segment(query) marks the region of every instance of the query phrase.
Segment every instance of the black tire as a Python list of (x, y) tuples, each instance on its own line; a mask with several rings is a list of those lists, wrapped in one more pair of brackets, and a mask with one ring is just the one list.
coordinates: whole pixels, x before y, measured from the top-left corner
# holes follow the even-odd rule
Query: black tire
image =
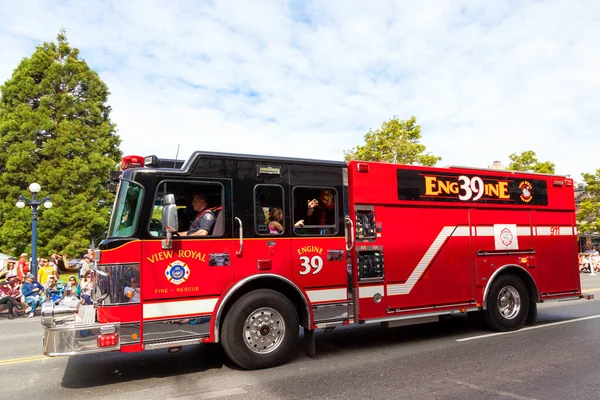
[(239, 366), (246, 369), (259, 369), (277, 366), (285, 363), (290, 360), (295, 351), (299, 334), (299, 321), (297, 313), (291, 301), (277, 291), (262, 289), (249, 292), (236, 301), (226, 314), (221, 331), (221, 339), (223, 348), (228, 357)]
[(498, 277), (491, 285), (487, 300), (487, 308), (485, 314), (485, 320), (488, 327), (494, 330), (503, 332), (517, 330), (521, 328), (525, 322), (528, 315), (530, 298), (526, 287), (522, 280), (513, 274), (505, 274)]

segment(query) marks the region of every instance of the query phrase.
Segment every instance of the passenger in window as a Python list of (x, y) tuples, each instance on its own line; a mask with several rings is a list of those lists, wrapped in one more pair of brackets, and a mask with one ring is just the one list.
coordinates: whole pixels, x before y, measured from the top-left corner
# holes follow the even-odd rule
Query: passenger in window
[(257, 225), (265, 225), (269, 223), (269, 219), (270, 211), (265, 195), (263, 193), (259, 193), (257, 197), (256, 207)]
[(301, 219), (293, 225), (297, 227), (302, 227), (306, 225), (333, 225), (335, 222), (335, 210), (334, 212), (335, 198), (334, 191), (330, 189), (323, 189), (320, 193), (319, 200), (315, 199), (309, 200), (307, 202), (307, 206), (306, 219)]
[(205, 195), (198, 193), (193, 196), (192, 206), (196, 214), (195, 218), (190, 225), (190, 229), (186, 232), (181, 232), (180, 235), (185, 236), (207, 236), (215, 222), (216, 216), (214, 212), (208, 208), (208, 203)]
[(283, 209), (274, 207), (271, 211), (269, 215), (269, 229), (271, 234), (280, 234), (284, 231), (283, 222)]

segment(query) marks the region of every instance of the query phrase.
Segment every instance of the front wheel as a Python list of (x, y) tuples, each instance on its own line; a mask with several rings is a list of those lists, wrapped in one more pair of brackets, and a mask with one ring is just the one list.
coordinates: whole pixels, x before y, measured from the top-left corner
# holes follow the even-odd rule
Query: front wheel
[(295, 309), (291, 301), (278, 292), (266, 289), (261, 289), (246, 294), (236, 301), (226, 315), (222, 328), (222, 344), (225, 352), (232, 361), (241, 367), (247, 369), (257, 369), (273, 367), (287, 362), (292, 356), (297, 343), (299, 332), (299, 320)]
[(529, 307), (529, 297), (527, 289), (522, 280), (513, 274), (507, 274), (499, 277), (493, 282), (488, 295), (487, 304), (487, 309), (485, 315), (486, 324), (492, 329), (499, 331), (511, 331), (520, 329), (527, 319)]

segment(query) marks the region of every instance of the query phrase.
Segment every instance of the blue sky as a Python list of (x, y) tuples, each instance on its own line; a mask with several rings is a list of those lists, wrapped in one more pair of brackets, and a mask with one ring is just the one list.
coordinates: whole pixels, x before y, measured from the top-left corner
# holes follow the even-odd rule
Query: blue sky
[(180, 144), (179, 158), (187, 158), (195, 150), (221, 151), (341, 160), (344, 151), (362, 143), (364, 133), (395, 115), (403, 119), (415, 115), (424, 132), (422, 141), (433, 154), (443, 157), (439, 165), (464, 165), (486, 167), (496, 159), (507, 165), (509, 153), (534, 150), (540, 160), (556, 162), (557, 172), (580, 179), (580, 172), (592, 172), (599, 168), (600, 84), (600, 2), (594, 1), (370, 1), (254, 1), (60, 1), (2, 2), (0, 9), (0, 82), (8, 79), (21, 58), (31, 56), (37, 43), (53, 40), (63, 26), (71, 44), (111, 88), (112, 119), (117, 125), (124, 153), (174, 158)]

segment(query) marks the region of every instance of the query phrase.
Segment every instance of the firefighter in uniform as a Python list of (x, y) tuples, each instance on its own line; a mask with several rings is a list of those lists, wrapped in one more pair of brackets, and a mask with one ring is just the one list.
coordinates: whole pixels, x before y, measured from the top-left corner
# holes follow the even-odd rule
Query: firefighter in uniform
[(193, 198), (192, 205), (193, 209), (198, 213), (190, 225), (190, 229), (186, 232), (181, 232), (180, 235), (185, 236), (207, 236), (215, 222), (216, 215), (212, 210), (208, 209), (208, 203), (206, 197), (202, 194), (195, 194)]

